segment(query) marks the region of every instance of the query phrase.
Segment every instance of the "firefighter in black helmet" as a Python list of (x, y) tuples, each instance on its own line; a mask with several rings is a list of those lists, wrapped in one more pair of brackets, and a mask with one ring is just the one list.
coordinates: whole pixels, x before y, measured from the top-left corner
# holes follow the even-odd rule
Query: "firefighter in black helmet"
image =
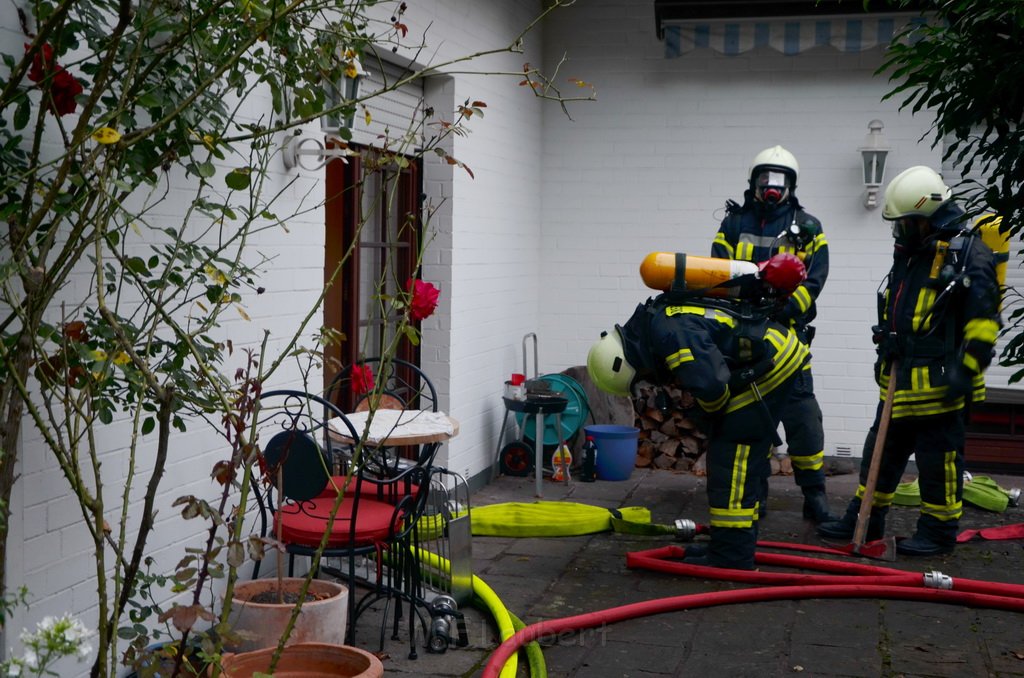
[[(818, 219), (803, 210), (794, 193), (799, 173), (799, 166), (794, 156), (780, 145), (758, 152), (751, 165), (748, 186), (742, 206), (730, 201), (727, 205), (727, 213), (714, 240), (711, 251), (713, 257), (760, 263), (780, 252), (794, 253), (801, 257), (807, 268), (807, 278), (775, 315), (774, 319), (791, 327), (806, 345), (810, 345), (814, 330), (810, 324), (816, 316), (815, 302), (824, 286), (829, 270), (828, 245)], [(804, 494), (803, 515), (816, 524), (837, 519), (829, 512), (824, 469), (824, 436), (821, 410), (814, 394), (811, 367), (809, 360), (795, 382), (790, 401), (780, 412), (795, 481)]]
[[(911, 454), (915, 454), (922, 502), (914, 536), (897, 542), (897, 551), (905, 555), (932, 555), (953, 551), (962, 510), (965, 407), (985, 398), (984, 371), (989, 365), (1000, 326), (999, 311), (1000, 290), (997, 281), (994, 254), (978, 235), (966, 230), (965, 215), (938, 174), (928, 167), (916, 166), (902, 172), (886, 187), (883, 218), (892, 222), (895, 243), (892, 267), (879, 291), (878, 324), (872, 329), (878, 355), (874, 372), (884, 400), (890, 378), (896, 379), (891, 418), (883, 450), (866, 538), (879, 539), (884, 535), (884, 519)], [(866, 437), (859, 486), (842, 519), (818, 525), (821, 536), (845, 540), (853, 536), (884, 403), (879, 403), (874, 423)], [(894, 361), (898, 372), (889, 374)]]
[[(665, 293), (638, 306), (630, 320), (607, 333), (591, 347), (586, 366), (595, 385), (616, 395), (631, 396), (634, 385), (639, 379), (657, 384), (674, 383), (690, 391), (708, 422), (707, 489), (710, 512), (710, 542), (705, 554), (695, 554), (696, 547), (688, 548), (686, 561), (724, 568), (753, 569), (761, 485), (770, 473), (769, 456), (779, 422), (778, 413), (809, 356), (807, 347), (789, 327), (770, 320), (765, 313), (751, 313), (739, 301)], [(790, 255), (776, 271), (762, 270), (799, 283), (804, 277), (802, 262)], [(798, 279), (785, 269), (800, 268)]]

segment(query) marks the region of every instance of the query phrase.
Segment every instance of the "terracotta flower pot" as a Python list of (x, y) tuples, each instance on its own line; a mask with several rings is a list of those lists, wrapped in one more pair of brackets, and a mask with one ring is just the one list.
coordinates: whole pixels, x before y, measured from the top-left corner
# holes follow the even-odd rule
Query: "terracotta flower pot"
[[(349, 646), (318, 643), (301, 643), (287, 646), (283, 651), (273, 674), (280, 678), (380, 678), (384, 672), (383, 665), (377, 657), (361, 649)], [(222, 660), (222, 675), (226, 678), (250, 678), (255, 672), (267, 672), (275, 648), (265, 648), (260, 650), (233, 655), (227, 653)]]
[[(239, 582), (234, 590), (230, 620), (232, 630), (240, 635), (239, 642), (226, 649), (238, 652), (247, 652), (269, 647), (276, 647), (289, 619), (303, 580), (299, 578), (284, 578), (283, 589), (285, 595), (291, 594), (291, 602), (279, 603), (275, 602), (278, 580), (274, 578)], [(289, 645), (299, 643), (323, 643), (342, 645), (346, 635), (349, 590), (339, 583), (313, 579), (307, 592), (317, 598), (304, 603), (288, 640)], [(263, 602), (264, 597), (272, 602)]]

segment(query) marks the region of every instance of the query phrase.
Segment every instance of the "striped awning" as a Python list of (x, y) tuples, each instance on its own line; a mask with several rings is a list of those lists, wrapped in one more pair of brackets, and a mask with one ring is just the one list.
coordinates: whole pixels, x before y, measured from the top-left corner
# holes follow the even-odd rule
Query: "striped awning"
[(768, 47), (788, 55), (796, 55), (813, 48), (831, 47), (844, 52), (860, 52), (882, 45), (886, 45), (910, 23), (923, 24), (927, 22), (920, 14), (890, 15), (881, 16), (836, 16), (813, 18), (783, 18), (767, 20), (753, 19), (692, 21), (688, 20), (666, 21), (663, 25), (665, 58), (675, 58), (699, 48), (708, 48), (726, 55), (738, 55), (755, 48)]

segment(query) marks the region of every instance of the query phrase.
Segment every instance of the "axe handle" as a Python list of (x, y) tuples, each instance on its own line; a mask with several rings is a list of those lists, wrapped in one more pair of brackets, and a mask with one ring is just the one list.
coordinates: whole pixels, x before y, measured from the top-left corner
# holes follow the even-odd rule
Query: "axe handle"
[(857, 519), (853, 540), (854, 549), (864, 544), (878, 476), (892, 411), (897, 373), (897, 361), (893, 360), (890, 365), (886, 397), (881, 415), (865, 485), (865, 489)]

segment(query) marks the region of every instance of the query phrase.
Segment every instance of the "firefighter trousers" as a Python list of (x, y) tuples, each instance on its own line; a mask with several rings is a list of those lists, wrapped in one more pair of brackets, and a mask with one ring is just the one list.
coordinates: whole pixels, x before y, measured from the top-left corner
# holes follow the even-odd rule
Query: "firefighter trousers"
[[(955, 541), (962, 509), (964, 453), (964, 414), (960, 410), (931, 416), (893, 419), (890, 423), (882, 453), (873, 506), (883, 508), (892, 504), (897, 486), (901, 481), (911, 454), (915, 455), (922, 503), (917, 524), (917, 534), (939, 544), (952, 545)], [(867, 474), (876, 441), (882, 406), (880, 402), (874, 423), (866, 436), (857, 496), (863, 498)]]
[(822, 414), (819, 404), (815, 397), (811, 370), (809, 364), (795, 376), (789, 398), (779, 413), (784, 430), (787, 450), (793, 469), (794, 480), (800, 488), (825, 487), (824, 458), (824, 438)]
[(707, 490), (710, 512), (711, 539), (708, 549), (709, 565), (751, 570), (754, 566), (754, 554), (757, 537), (758, 508), (763, 486), (770, 474), (770, 457), (774, 432), (779, 423), (779, 413), (788, 399), (794, 379), (790, 380), (765, 396), (763, 400), (727, 414), (712, 427), (707, 456)]

